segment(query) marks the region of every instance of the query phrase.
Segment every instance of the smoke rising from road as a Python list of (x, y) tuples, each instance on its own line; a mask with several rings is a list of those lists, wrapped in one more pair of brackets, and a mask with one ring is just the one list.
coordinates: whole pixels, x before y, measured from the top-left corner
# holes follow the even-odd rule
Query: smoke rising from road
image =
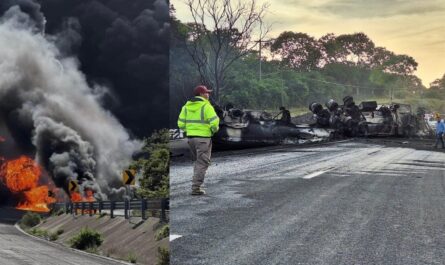
[[(57, 186), (66, 188), (68, 179), (77, 179), (83, 188), (93, 189), (101, 198), (117, 196), (121, 190), (113, 189), (121, 186), (120, 171), (130, 163), (132, 154), (142, 146), (138, 140), (131, 140), (127, 131), (113, 115), (101, 106), (100, 99), (106, 88), (99, 86), (90, 87), (85, 76), (79, 69), (79, 61), (74, 57), (65, 57), (53, 41), (55, 37), (46, 37), (43, 33), (46, 18), (30, 11), (25, 13), (17, 6), (13, 6), (5, 12), (0, 21), (0, 116), (13, 137), (24, 147), (35, 149), (37, 162), (43, 166), (53, 178)], [(17, 1), (27, 3), (33, 1)]]

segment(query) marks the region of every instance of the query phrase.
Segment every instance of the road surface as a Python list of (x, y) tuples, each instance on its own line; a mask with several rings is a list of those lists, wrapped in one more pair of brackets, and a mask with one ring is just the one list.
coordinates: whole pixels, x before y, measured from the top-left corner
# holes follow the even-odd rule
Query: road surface
[(20, 213), (14, 210), (2, 208), (0, 211), (0, 264), (3, 265), (85, 265), (122, 265), (123, 263), (88, 255), (74, 251), (65, 247), (54, 244), (44, 241), (36, 239), (22, 233), (14, 227), (14, 222), (20, 217)]
[(445, 152), (431, 149), (431, 142), (419, 142), (415, 150), (410, 140), (397, 140), (388, 145), (381, 140), (355, 140), (307, 146), (254, 149), (216, 154), (209, 170), (205, 188), (208, 194), (202, 198), (189, 196), (192, 170), (191, 163), (183, 158), (176, 158), (171, 165), (171, 234), (171, 264), (253, 265), (296, 264), (445, 264)]

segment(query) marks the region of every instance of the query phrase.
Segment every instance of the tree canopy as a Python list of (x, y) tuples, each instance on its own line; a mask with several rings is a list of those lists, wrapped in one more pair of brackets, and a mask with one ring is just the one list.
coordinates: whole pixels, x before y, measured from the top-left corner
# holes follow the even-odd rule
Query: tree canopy
[[(375, 99), (389, 101), (394, 100), (403, 101), (437, 111), (445, 110), (445, 103), (441, 103), (445, 96), (445, 75), (431, 84), (429, 88), (424, 87), (420, 79), (414, 74), (418, 66), (414, 58), (408, 55), (398, 54), (378, 46), (364, 33), (343, 34), (338, 36), (332, 33), (326, 34), (318, 39), (307, 33), (286, 31), (262, 47), (272, 56), (261, 56), (256, 48), (244, 49), (239, 58), (231, 63), (224, 73), (224, 81), (219, 96), (219, 103), (224, 104), (229, 102), (240, 108), (257, 108), (273, 110), (281, 106), (292, 108), (305, 108), (313, 101), (323, 101), (333, 98), (339, 100), (346, 95), (351, 95), (360, 100)], [(192, 90), (201, 80), (201, 75), (187, 51), (187, 44), (196, 40), (190, 37), (190, 26), (174, 19), (172, 33), (170, 86), (172, 113), (171, 123), (174, 127), (180, 108), (191, 95)], [(238, 34), (234, 31), (219, 34)]]

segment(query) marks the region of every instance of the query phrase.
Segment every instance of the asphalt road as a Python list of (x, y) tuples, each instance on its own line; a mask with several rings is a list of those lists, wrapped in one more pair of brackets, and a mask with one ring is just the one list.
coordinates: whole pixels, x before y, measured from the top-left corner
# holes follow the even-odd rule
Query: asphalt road
[(123, 263), (88, 255), (68, 249), (68, 248), (37, 239), (24, 234), (14, 227), (14, 223), (21, 215), (15, 210), (2, 208), (4, 209), (0, 209), (0, 264), (3, 265), (119, 265), (124, 264)]
[[(302, 147), (286, 147), (230, 152), (216, 154), (206, 180), (207, 196), (193, 197), (189, 195), (192, 170), (191, 163), (184, 158), (174, 159), (171, 168), (171, 234), (174, 239), (171, 243), (171, 264), (251, 265), (297, 264), (445, 264), (445, 153), (440, 150), (432, 150), (428, 141), (416, 142), (397, 140), (390, 144), (385, 144), (380, 140), (361, 140), (332, 143)], [(423, 146), (422, 150), (410, 148)]]

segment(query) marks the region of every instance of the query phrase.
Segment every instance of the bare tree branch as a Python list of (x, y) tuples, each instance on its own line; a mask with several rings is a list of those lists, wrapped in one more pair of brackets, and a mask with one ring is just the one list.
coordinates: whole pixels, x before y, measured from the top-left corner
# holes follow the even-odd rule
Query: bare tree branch
[(254, 31), (260, 26), (258, 38), (263, 39), (269, 31), (270, 27), (263, 28), (263, 20), (265, 13), (269, 6), (267, 3), (258, 7), (257, 0), (184, 0), (187, 6), (193, 19), (193, 24), (189, 36), (187, 50), (197, 67), (203, 81), (214, 89), (214, 95), (216, 100), (218, 100), (220, 91), (224, 86), (225, 73), (234, 62), (244, 56), (258, 45), (258, 42), (252, 41)]

